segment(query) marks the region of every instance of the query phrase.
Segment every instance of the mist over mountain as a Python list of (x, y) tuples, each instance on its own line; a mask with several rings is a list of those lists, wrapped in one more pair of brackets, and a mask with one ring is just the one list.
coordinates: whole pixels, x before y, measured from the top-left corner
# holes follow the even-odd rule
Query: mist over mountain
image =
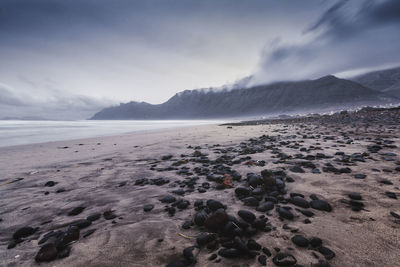
[(400, 99), (366, 87), (358, 83), (330, 75), (319, 79), (294, 82), (282, 82), (239, 89), (234, 88), (215, 90), (187, 90), (176, 94), (164, 103), (157, 105), (141, 102), (131, 102), (117, 106), (106, 108), (95, 114), (91, 119), (190, 119), (223, 118), (258, 116), (283, 113), (344, 108), (349, 108), (364, 105), (372, 105), (396, 103), (400, 103)]
[(367, 87), (393, 96), (400, 97), (400, 67), (398, 67), (389, 69), (370, 72), (356, 77), (352, 79), (352, 80), (357, 82)]

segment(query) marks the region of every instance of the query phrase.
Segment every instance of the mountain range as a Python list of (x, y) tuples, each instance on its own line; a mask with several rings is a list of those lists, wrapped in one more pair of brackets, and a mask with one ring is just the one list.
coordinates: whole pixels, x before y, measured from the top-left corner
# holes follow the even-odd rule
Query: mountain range
[(367, 87), (387, 94), (398, 97), (400, 98), (400, 67), (389, 69), (386, 70), (376, 71), (361, 75), (353, 78), (353, 80)]
[(199, 119), (222, 118), (246, 118), (258, 116), (274, 115), (286, 113), (325, 111), (353, 108), (368, 105), (377, 105), (396, 104), (400, 103), (400, 68), (386, 70), (369, 73), (349, 79), (341, 79), (331, 75), (323, 77), (318, 79), (292, 82), (281, 82), (265, 85), (260, 85), (248, 88), (241, 88), (213, 90), (186, 90), (176, 94), (164, 103), (155, 105), (143, 102), (135, 102), (123, 103), (118, 106), (108, 107), (95, 114), (91, 119), (97, 120), (128, 119)]

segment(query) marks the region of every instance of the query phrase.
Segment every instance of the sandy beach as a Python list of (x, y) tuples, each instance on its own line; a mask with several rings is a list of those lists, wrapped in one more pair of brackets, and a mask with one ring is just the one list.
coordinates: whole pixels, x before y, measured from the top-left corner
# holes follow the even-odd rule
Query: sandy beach
[[(395, 217), (400, 214), (400, 125), (393, 123), (372, 124), (342, 123), (299, 122), (228, 126), (212, 125), (147, 132), (108, 137), (56, 142), (0, 148), (0, 266), (34, 266), (39, 249), (50, 240), (48, 233), (67, 230), (70, 225), (78, 225), (80, 236), (68, 244), (69, 256), (57, 258), (49, 262), (40, 262), (40, 266), (164, 266), (172, 262), (189, 262), (181, 253), (186, 248), (198, 245), (193, 251), (196, 266), (261, 266), (265, 258), (267, 266), (274, 266), (273, 258), (279, 254), (291, 254), (299, 266), (400, 266), (400, 218)], [(232, 258), (221, 256), (220, 250), (224, 248), (237, 250), (221, 233), (222, 226), (202, 226), (192, 222), (196, 213), (207, 208), (206, 216), (210, 217), (217, 212), (205, 203), (212, 198), (226, 206), (218, 211), (237, 217), (238, 230), (243, 230), (242, 241), (247, 242), (250, 238), (267, 250), (254, 248), (246, 257), (239, 253)], [(262, 226), (257, 228), (251, 219), (256, 232), (248, 234), (250, 226), (240, 221), (239, 210), (246, 210), (256, 215)], [(272, 171), (274, 190), (263, 184), (252, 186), (250, 172), (266, 183), (264, 170)], [(215, 246), (201, 245), (197, 239), (202, 232), (214, 232), (218, 234)], [(32, 233), (15, 239), (15, 232), (22, 227), (32, 227)], [(305, 247), (292, 240), (296, 234), (307, 239)], [(274, 208), (262, 211), (260, 205), (270, 201)], [(314, 237), (321, 239), (323, 246), (309, 242)], [(244, 196), (253, 198), (256, 204), (248, 203)], [(168, 195), (176, 200), (160, 202)], [(195, 206), (195, 200), (204, 200), (203, 204)], [(186, 221), (187, 227), (181, 228)], [(209, 259), (215, 253), (215, 259)]]

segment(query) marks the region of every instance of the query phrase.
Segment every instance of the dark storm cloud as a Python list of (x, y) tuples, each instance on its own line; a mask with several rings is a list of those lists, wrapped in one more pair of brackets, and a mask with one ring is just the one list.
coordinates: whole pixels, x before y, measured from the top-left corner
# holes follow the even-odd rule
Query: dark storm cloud
[(351, 71), (357, 69), (364, 69), (399, 64), (400, 60), (400, 36), (398, 32), (400, 25), (400, 1), (396, 0), (376, 1), (371, 0), (359, 1), (350, 1), (344, 0), (336, 3), (326, 10), (317, 21), (310, 25), (304, 32), (304, 39), (310, 36), (309, 40), (293, 44), (283, 44), (272, 47), (268, 47), (262, 56), (259, 68), (252, 83), (259, 83), (290, 79), (304, 79), (315, 78), (326, 75)]

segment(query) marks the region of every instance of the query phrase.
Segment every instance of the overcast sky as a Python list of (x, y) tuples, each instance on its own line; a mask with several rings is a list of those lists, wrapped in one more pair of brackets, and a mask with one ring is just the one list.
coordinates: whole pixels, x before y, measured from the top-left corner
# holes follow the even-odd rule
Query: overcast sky
[(41, 114), (57, 106), (61, 112), (86, 109), (72, 118), (81, 117), (107, 105), (134, 100), (155, 103), (163, 102), (181, 90), (220, 86), (253, 74), (252, 84), (277, 81), (316, 78), (323, 75), (340, 73), (344, 75), (362, 70), (398, 65), (400, 61), (400, 0), (368, 0), (346, 1), (324, 0), (99, 0), (0, 0), (0, 111), (4, 116), (23, 115), (27, 112)]

